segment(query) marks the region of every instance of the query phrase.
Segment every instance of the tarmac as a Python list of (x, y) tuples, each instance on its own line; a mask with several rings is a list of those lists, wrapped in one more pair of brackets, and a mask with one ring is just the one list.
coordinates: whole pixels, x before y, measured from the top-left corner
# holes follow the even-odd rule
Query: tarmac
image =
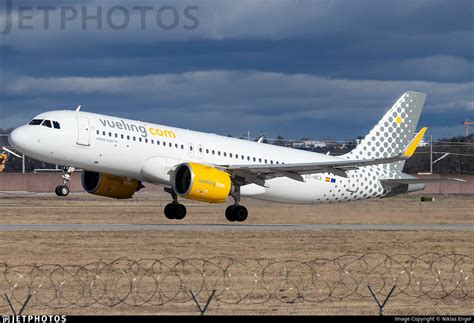
[(309, 231), (338, 230), (347, 230), (364, 231), (368, 230), (377, 231), (410, 231), (427, 230), (474, 231), (474, 224), (235, 224), (231, 223), (229, 224), (6, 224), (0, 225), (0, 232), (31, 231), (224, 231)]

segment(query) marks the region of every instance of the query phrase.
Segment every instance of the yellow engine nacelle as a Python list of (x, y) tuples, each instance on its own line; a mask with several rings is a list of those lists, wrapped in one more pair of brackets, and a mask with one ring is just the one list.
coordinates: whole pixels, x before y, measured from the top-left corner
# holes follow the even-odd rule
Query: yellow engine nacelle
[(193, 163), (183, 163), (177, 167), (172, 176), (172, 183), (174, 192), (178, 195), (185, 198), (195, 200), (212, 203), (216, 203), (225, 202), (231, 190), (232, 185), (231, 183), (230, 174), (209, 166)]
[(140, 181), (123, 177), (106, 174), (87, 171), (82, 172), (82, 185), (86, 192), (97, 195), (119, 199), (127, 199), (132, 197), (134, 193), (143, 187)]

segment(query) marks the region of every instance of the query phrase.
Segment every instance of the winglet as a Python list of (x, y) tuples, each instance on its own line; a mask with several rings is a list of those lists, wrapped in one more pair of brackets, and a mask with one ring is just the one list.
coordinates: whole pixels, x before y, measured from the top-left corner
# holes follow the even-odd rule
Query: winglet
[(79, 105), (76, 109), (76, 110), (74, 111), (79, 112), (81, 108), (81, 105)]
[(402, 156), (406, 158), (410, 158), (414, 153), (419, 143), (422, 139), (427, 129), (427, 127), (423, 127), (417, 134), (410, 142), (404, 152), (403, 152)]

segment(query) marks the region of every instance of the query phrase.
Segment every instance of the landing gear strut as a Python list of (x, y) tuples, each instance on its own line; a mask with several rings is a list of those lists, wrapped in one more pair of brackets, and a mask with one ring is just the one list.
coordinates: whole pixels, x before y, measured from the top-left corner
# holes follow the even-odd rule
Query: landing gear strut
[(63, 180), (63, 184), (59, 185), (55, 188), (55, 192), (57, 196), (66, 196), (68, 195), (70, 191), (68, 186), (68, 182), (71, 181), (71, 174), (76, 170), (72, 167), (70, 167), (65, 166), (61, 169), (63, 170), (63, 174), (62, 176)]
[(177, 197), (177, 195), (172, 188), (166, 187), (163, 189), (171, 195), (173, 199), (173, 202), (166, 205), (164, 209), (164, 211), (166, 218), (171, 219), (175, 219), (179, 220), (183, 219), (186, 215), (186, 207), (178, 202)]
[(231, 195), (234, 199), (235, 203), (234, 204), (227, 207), (225, 213), (226, 218), (228, 221), (235, 222), (235, 221), (242, 222), (246, 220), (248, 216), (248, 212), (246, 208), (244, 206), (240, 205), (239, 206), (240, 198), (240, 186), (236, 186), (231, 194)]

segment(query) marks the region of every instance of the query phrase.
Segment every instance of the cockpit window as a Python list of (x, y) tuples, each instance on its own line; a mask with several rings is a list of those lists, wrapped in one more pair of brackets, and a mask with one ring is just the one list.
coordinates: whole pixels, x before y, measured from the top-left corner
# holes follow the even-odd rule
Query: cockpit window
[(49, 127), (47, 128), (52, 128), (51, 121), (49, 120), (44, 120), (42, 124), (42, 126)]
[(31, 125), (40, 125), (43, 121), (43, 119), (34, 119), (28, 124)]
[(60, 129), (60, 125), (59, 122), (55, 121), (53, 121), (54, 128), (56, 129)]

